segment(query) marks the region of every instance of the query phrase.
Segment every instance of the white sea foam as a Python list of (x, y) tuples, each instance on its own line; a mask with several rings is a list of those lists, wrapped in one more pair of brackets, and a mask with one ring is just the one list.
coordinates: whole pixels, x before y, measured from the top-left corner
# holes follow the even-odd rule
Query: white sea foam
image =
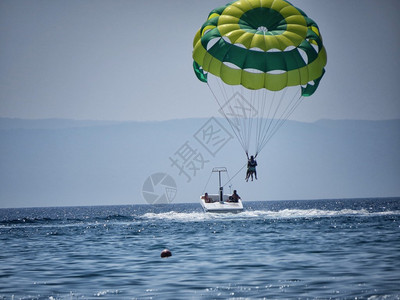
[(333, 210), (309, 209), (284, 209), (279, 211), (265, 210), (245, 210), (242, 212), (236, 214), (226, 213), (215, 213), (193, 212), (175, 212), (175, 211), (160, 213), (147, 213), (142, 216), (147, 219), (166, 220), (188, 222), (195, 222), (211, 220), (231, 220), (254, 219), (258, 218), (269, 219), (307, 218), (328, 217), (351, 216), (368, 216), (391, 215), (399, 215), (400, 211), (369, 212), (369, 211), (365, 209), (355, 210), (351, 209)]
[(172, 212), (156, 213), (147, 213), (142, 216), (145, 218), (150, 219), (163, 220), (188, 221), (201, 221), (205, 220), (210, 219), (213, 217), (211, 214), (207, 214), (203, 212), (189, 212), (189, 213), (170, 211)]
[(112, 294), (118, 294), (121, 292), (118, 290), (104, 290), (100, 291), (94, 294), (95, 297), (99, 297), (106, 296)]

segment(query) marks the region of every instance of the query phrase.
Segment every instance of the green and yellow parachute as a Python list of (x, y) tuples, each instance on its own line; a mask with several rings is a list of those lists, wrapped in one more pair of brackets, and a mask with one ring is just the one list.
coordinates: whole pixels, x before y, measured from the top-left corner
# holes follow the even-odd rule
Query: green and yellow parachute
[[(206, 21), (194, 36), (193, 47), (194, 71), (198, 78), (209, 85), (220, 107), (220, 111), (227, 119), (247, 154), (251, 143), (256, 138), (255, 150), (256, 156), (276, 131), (284, 122), (298, 105), (303, 97), (312, 95), (316, 90), (324, 74), (327, 57), (318, 25), (302, 11), (284, 0), (239, 0), (215, 9), (210, 12)], [(210, 83), (211, 75), (217, 83), (213, 87)], [(289, 96), (288, 89), (295, 89), (293, 96)], [(239, 112), (234, 109), (240, 106)]]

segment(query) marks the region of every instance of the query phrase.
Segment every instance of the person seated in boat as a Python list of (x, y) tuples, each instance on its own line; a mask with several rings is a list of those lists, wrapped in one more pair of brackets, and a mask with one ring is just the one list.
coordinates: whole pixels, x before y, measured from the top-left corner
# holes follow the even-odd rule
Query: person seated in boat
[(229, 198), (229, 202), (238, 202), (239, 198), (240, 199), (242, 198), (238, 195), (236, 190), (234, 190), (233, 193)]
[(205, 193), (201, 198), (205, 200), (206, 203), (212, 203), (213, 201), (212, 200), (208, 195), (208, 193)]
[(256, 180), (257, 180), (257, 176), (256, 169), (257, 163), (254, 156), (251, 156), (248, 160), (247, 166), (246, 181), (246, 183), (251, 176), (251, 180), (253, 181), (253, 175), (254, 175)]

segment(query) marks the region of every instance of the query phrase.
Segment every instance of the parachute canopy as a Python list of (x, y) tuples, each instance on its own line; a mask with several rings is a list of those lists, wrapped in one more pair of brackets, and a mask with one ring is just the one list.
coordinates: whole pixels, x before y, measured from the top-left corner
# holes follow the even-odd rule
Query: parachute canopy
[[(198, 79), (208, 84), (221, 109), (220, 111), (227, 119), (243, 148), (248, 154), (251, 136), (256, 136), (256, 155), (299, 104), (298, 100), (315, 92), (324, 74), (327, 57), (318, 25), (302, 11), (284, 0), (239, 0), (215, 9), (210, 12), (206, 21), (196, 33), (193, 43), (193, 68)], [(220, 92), (210, 84), (210, 77), (217, 79)], [(288, 89), (295, 89), (294, 96), (289, 96)]]
[(258, 89), (265, 88), (272, 91), (280, 90), (288, 86), (303, 85), (302, 96), (309, 96), (315, 91), (323, 74), (327, 59), (326, 53), (317, 24), (298, 8), (283, 0), (243, 0), (233, 2), (211, 11), (207, 20), (198, 31), (193, 42), (193, 48), (194, 69), (200, 80), (206, 81), (208, 76), (203, 72), (209, 72), (219, 77), (226, 83), (230, 85), (242, 85), (249, 89)]

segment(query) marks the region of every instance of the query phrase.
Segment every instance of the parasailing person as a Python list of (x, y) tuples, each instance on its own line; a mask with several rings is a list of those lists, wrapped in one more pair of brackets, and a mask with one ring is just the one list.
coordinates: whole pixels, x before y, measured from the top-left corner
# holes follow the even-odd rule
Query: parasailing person
[(247, 153), (246, 152), (248, 160), (247, 167), (246, 178), (245, 178), (247, 183), (249, 179), (251, 176), (251, 181), (253, 181), (253, 176), (254, 174), (256, 181), (257, 179), (257, 175), (256, 171), (257, 161), (256, 161), (254, 156), (250, 156), (250, 158), (249, 158)]

